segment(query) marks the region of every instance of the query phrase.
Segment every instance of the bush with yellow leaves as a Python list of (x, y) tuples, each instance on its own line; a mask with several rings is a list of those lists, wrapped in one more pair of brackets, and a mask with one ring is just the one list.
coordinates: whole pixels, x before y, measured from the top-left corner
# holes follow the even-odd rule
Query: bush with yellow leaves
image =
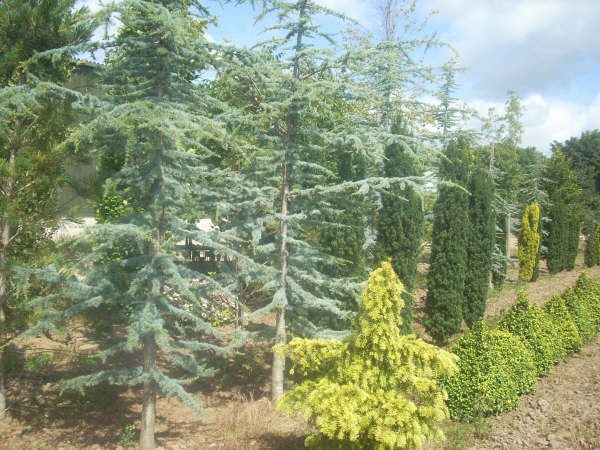
[(531, 281), (533, 276), (541, 239), (539, 230), (540, 216), (540, 209), (538, 203), (532, 203), (526, 207), (522, 220), (521, 229), (518, 245), (519, 269), (519, 279), (525, 281)]
[(452, 376), (457, 370), (457, 357), (411, 335), (401, 335), (400, 331), (403, 287), (388, 261), (384, 262), (369, 278), (352, 334), (345, 341), (333, 340), (293, 339), (289, 344), (276, 346), (275, 350), (289, 357), (292, 363), (291, 372), (304, 376), (304, 381), (283, 396), (278, 405), (280, 410), (289, 414), (300, 412), (307, 416), (318, 428), (318, 432), (306, 438), (306, 446), (312, 448), (341, 449), (418, 449), (428, 441), (443, 439), (443, 434), (436, 423), (448, 417), (447, 393), (437, 380), (442, 376)]

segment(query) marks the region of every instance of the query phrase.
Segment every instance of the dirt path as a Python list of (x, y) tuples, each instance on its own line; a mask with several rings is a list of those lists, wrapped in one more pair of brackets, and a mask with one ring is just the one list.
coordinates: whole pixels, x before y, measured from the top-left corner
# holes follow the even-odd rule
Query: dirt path
[(549, 375), (539, 380), (537, 393), (524, 397), (520, 406), (517, 410), (486, 421), (492, 430), (489, 437), (472, 446), (472, 450), (492, 449), (600, 449), (600, 444), (600, 338), (586, 345), (580, 353), (566, 359), (554, 368)]

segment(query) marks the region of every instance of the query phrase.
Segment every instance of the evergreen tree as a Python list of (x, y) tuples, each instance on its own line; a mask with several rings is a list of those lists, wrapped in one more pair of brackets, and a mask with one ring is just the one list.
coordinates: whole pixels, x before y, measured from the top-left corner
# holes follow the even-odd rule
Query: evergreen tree
[[(360, 309), (352, 334), (345, 340), (294, 339), (287, 345), (278, 347), (277, 351), (286, 354), (293, 363), (292, 370), (305, 378), (301, 384), (284, 395), (278, 407), (287, 413), (302, 412), (317, 426), (318, 432), (308, 437), (305, 443), (310, 448), (337, 449), (359, 449), (376, 448), (399, 449), (419, 449), (429, 440), (439, 440), (444, 437), (436, 423), (449, 415), (444, 400), (448, 397), (438, 380), (456, 372), (456, 356), (411, 336), (401, 336), (398, 319), (403, 304), (401, 296), (402, 286), (389, 263), (385, 262), (370, 275), (363, 295)], [(380, 419), (384, 411), (386, 420)]]
[(464, 137), (449, 142), (440, 163), (440, 178), (444, 181), (455, 183), (455, 185), (442, 184), (439, 188), (438, 198), (434, 206), (434, 222), (429, 273), (427, 282), (428, 288), (425, 306), (425, 316), (423, 322), (428, 333), (439, 343), (444, 343), (460, 329), (463, 320), (465, 281), (467, 270), (467, 241), (469, 226), (469, 197), (465, 187), (469, 178), (469, 143)]
[(73, 9), (75, 1), (7, 0), (0, 2), (0, 420), (4, 417), (6, 406), (3, 361), (6, 334), (15, 320), (11, 316), (17, 305), (7, 306), (15, 297), (14, 283), (10, 274), (10, 267), (15, 264), (32, 263), (39, 258), (39, 250), (48, 244), (58, 211), (57, 188), (65, 180), (64, 163), (66, 152), (56, 147), (74, 121), (75, 103), (81, 98), (75, 93), (62, 88), (52, 82), (65, 82), (73, 66), (72, 53), (67, 53), (51, 61), (45, 58), (31, 59), (35, 55), (54, 48), (86, 41), (91, 33), (91, 21), (85, 17), (86, 9)]
[(525, 209), (521, 223), (521, 231), (519, 237), (519, 245), (518, 249), (519, 255), (519, 278), (524, 281), (531, 281), (532, 279), (539, 252), (540, 242), (539, 223), (540, 225), (540, 209), (538, 203), (532, 203)]
[[(301, 0), (296, 2), (276, 1), (268, 2), (259, 18), (275, 12), (278, 23), (268, 29), (283, 32), (283, 37), (264, 44), (268, 48), (282, 49), (280, 71), (270, 71), (271, 81), (277, 88), (265, 96), (254, 90), (261, 98), (261, 109), (271, 123), (258, 138), (268, 157), (258, 175), (280, 187), (278, 212), (270, 216), (274, 223), (265, 219), (265, 224), (275, 225), (279, 231), (274, 234), (274, 246), (278, 249), (275, 258), (269, 263), (278, 268), (279, 277), (265, 284), (274, 294), (271, 303), (254, 315), (272, 310), (276, 311), (275, 344), (286, 344), (288, 329), (302, 336), (339, 336), (319, 324), (332, 322), (323, 317), (343, 319), (348, 318), (343, 299), (358, 295), (359, 285), (351, 280), (328, 277), (323, 272), (326, 265), (335, 266), (340, 260), (319, 250), (318, 243), (307, 233), (323, 223), (323, 217), (338, 217), (340, 209), (336, 203), (340, 195), (364, 195), (373, 189), (387, 188), (401, 179), (371, 177), (360, 180), (343, 182), (335, 177), (329, 164), (332, 150), (359, 148), (364, 153), (364, 142), (375, 138), (373, 133), (360, 133), (364, 126), (365, 116), (350, 113), (342, 127), (321, 126), (328, 121), (322, 114), (327, 111), (327, 98), (340, 98), (358, 101), (351, 82), (333, 75), (340, 75), (347, 66), (344, 59), (334, 59), (331, 54), (313, 46), (316, 39), (324, 39), (332, 43), (333, 37), (322, 31), (315, 21), (316, 15), (327, 15), (344, 19), (341, 15), (310, 0)], [(283, 395), (284, 360), (280, 355), (274, 354), (272, 370), (272, 396), (275, 401)]]
[[(103, 357), (122, 357), (121, 361), (135, 361), (132, 366), (104, 370), (61, 382), (62, 389), (79, 389), (105, 382), (144, 387), (140, 443), (142, 449), (154, 448), (154, 430), (157, 394), (176, 396), (195, 410), (200, 410), (197, 400), (183, 388), (186, 381), (173, 378), (170, 371), (157, 362), (160, 354), (170, 363), (190, 373), (192, 378), (211, 376), (214, 372), (204, 361), (204, 353), (227, 355), (244, 340), (241, 332), (230, 335), (216, 329), (202, 316), (221, 295), (234, 296), (219, 276), (192, 271), (178, 254), (177, 243), (185, 239), (197, 241), (241, 265), (252, 265), (252, 261), (238, 251), (239, 236), (235, 229), (200, 231), (183, 220), (185, 201), (191, 197), (203, 199), (204, 210), (215, 212), (217, 204), (230, 209), (247, 207), (245, 185), (235, 173), (215, 167), (211, 160), (213, 154), (206, 141), (229, 143), (225, 125), (207, 114), (218, 108), (198, 81), (203, 72), (211, 68), (215, 53), (204, 37), (206, 9), (193, 0), (152, 2), (141, 0), (124, 0), (103, 11), (105, 17), (118, 16), (121, 26), (116, 37), (102, 43), (107, 50), (103, 80), (106, 104), (93, 120), (76, 131), (70, 140), (80, 148), (96, 149), (100, 154), (120, 152), (124, 160), (122, 167), (105, 181), (105, 191), (111, 192), (134, 205), (114, 220), (92, 227), (76, 241), (86, 252), (69, 273), (60, 272), (54, 267), (28, 272), (46, 281), (60, 292), (31, 300), (28, 306), (40, 311), (43, 319), (24, 335), (33, 335), (56, 327), (88, 309), (111, 304), (127, 304), (131, 310), (117, 344), (100, 350)], [(131, 243), (131, 251), (123, 251), (123, 239)], [(222, 119), (236, 114), (229, 109)], [(114, 250), (113, 257), (105, 257)]]
[(584, 231), (586, 244), (585, 249), (584, 258), (584, 262), (587, 267), (592, 267), (598, 264), (598, 243), (596, 233), (598, 226), (595, 222), (589, 222), (584, 225)]
[[(375, 224), (377, 235), (376, 255), (379, 262), (391, 258), (392, 267), (405, 286), (403, 293), (403, 298), (405, 305), (402, 311), (402, 320), (401, 331), (405, 334), (410, 334), (412, 330), (413, 308), (413, 299), (417, 269), (417, 259), (419, 254), (423, 232), (424, 217), (421, 198), (412, 186), (394, 186), (382, 194), (382, 206), (376, 217)], [(405, 177), (420, 175), (415, 159), (409, 150), (399, 143), (392, 143), (386, 147), (385, 152), (384, 174), (388, 177)], [(391, 131), (404, 136), (409, 135), (408, 130), (403, 129), (402, 122), (398, 119)]]
[(469, 221), (466, 246), (467, 254), (467, 271), (465, 280), (463, 316), (469, 328), (484, 315), (489, 285), (489, 277), (492, 266), (492, 254), (495, 241), (495, 218), (493, 208), (494, 193), (492, 180), (488, 172), (482, 168), (475, 168), (470, 178), (468, 188), (470, 193), (469, 202)]
[(551, 205), (548, 210), (548, 214), (550, 221), (548, 225), (548, 234), (545, 238), (547, 250), (547, 261), (549, 272), (554, 273), (574, 267), (574, 263), (578, 248), (581, 219), (581, 192), (576, 174), (571, 168), (570, 162), (560, 150), (556, 148), (548, 164), (545, 174), (544, 190), (548, 193), (549, 201)]

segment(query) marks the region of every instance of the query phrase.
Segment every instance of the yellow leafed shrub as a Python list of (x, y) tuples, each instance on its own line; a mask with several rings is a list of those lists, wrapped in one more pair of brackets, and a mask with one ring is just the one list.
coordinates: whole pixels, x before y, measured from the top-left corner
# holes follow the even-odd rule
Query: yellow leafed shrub
[(410, 335), (401, 335), (400, 331), (403, 287), (388, 262), (384, 262), (381, 267), (372, 273), (362, 297), (362, 302), (352, 335), (344, 341), (327, 341), (295, 338), (288, 345), (276, 346), (276, 350), (288, 356), (292, 362), (292, 371), (306, 376), (305, 380), (283, 396), (278, 407), (288, 414), (301, 411), (318, 427), (318, 432), (306, 438), (306, 446), (313, 448), (336, 449), (419, 449), (428, 441), (444, 438), (436, 423), (449, 416), (446, 404), (447, 394), (437, 380), (443, 376), (452, 376), (457, 370), (457, 357)]
[(540, 217), (540, 209), (538, 203), (533, 203), (526, 207), (522, 220), (521, 231), (519, 237), (518, 253), (519, 263), (519, 278), (524, 281), (529, 281), (532, 279), (534, 270), (536, 263), (536, 259), (540, 245), (539, 221)]

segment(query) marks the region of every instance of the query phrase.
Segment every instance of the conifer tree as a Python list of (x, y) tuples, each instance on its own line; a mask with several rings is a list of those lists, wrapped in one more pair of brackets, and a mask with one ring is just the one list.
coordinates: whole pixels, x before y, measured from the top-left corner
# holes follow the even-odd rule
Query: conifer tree
[(427, 331), (437, 342), (444, 343), (460, 329), (463, 320), (465, 280), (467, 269), (467, 235), (469, 227), (469, 197), (465, 187), (469, 178), (469, 144), (465, 137), (449, 141), (440, 164), (440, 178), (455, 185), (442, 184), (439, 188), (438, 198), (434, 206), (434, 222), (429, 273), (427, 281), (428, 290), (426, 299), (424, 324)]
[(550, 221), (548, 225), (548, 236), (545, 235), (547, 251), (547, 261), (549, 272), (554, 273), (573, 267), (578, 248), (581, 219), (581, 192), (575, 172), (571, 168), (570, 162), (559, 149), (555, 148), (546, 170), (544, 188), (547, 193), (551, 205), (548, 209), (548, 214)]
[[(90, 228), (76, 242), (87, 251), (68, 274), (52, 267), (27, 273), (44, 280), (59, 293), (33, 299), (28, 306), (41, 311), (42, 320), (24, 335), (29, 335), (50, 330), (88, 309), (110, 304), (126, 304), (132, 309), (120, 334), (124, 338), (117, 344), (101, 350), (103, 358), (134, 354), (133, 366), (104, 370), (61, 382), (62, 389), (79, 389), (105, 382), (142, 387), (143, 400), (140, 442), (142, 450), (155, 447), (154, 429), (157, 395), (176, 396), (195, 410), (201, 409), (197, 400), (183, 388), (187, 381), (173, 378), (170, 371), (157, 362), (161, 354), (169, 363), (190, 373), (190, 381), (215, 373), (204, 361), (203, 353), (227, 355), (244, 340), (242, 332), (230, 335), (216, 329), (203, 316), (209, 303), (215, 302), (219, 295), (233, 296), (226, 281), (215, 275), (198, 273), (189, 268), (176, 249), (177, 243), (187, 239), (197, 241), (243, 266), (254, 264), (237, 248), (240, 238), (235, 228), (207, 231), (200, 230), (183, 220), (185, 201), (191, 197), (203, 199), (204, 210), (215, 213), (219, 204), (232, 209), (232, 203), (241, 200), (237, 207), (245, 208), (245, 185), (235, 173), (214, 166), (207, 142), (230, 143), (224, 123), (208, 115), (221, 105), (209, 97), (198, 81), (204, 71), (212, 68), (215, 53), (204, 37), (206, 8), (194, 0), (166, 1), (124, 0), (101, 12), (107, 18), (118, 16), (121, 26), (116, 36), (101, 44), (107, 51), (102, 81), (107, 95), (104, 106), (93, 120), (76, 131), (69, 141), (81, 148), (96, 149), (100, 155), (120, 153), (124, 161), (122, 167), (106, 180), (104, 188), (134, 205), (114, 220)], [(123, 239), (131, 243), (131, 251), (123, 251)], [(237, 113), (229, 110), (218, 116), (224, 119)], [(115, 251), (116, 257), (106, 258), (107, 252)]]
[(598, 226), (595, 222), (589, 222), (585, 224), (584, 229), (585, 239), (586, 243), (584, 257), (584, 262), (587, 267), (592, 267), (598, 264), (598, 243), (596, 233)]
[(474, 323), (482, 318), (485, 311), (489, 282), (489, 276), (492, 265), (492, 253), (495, 241), (495, 218), (493, 209), (494, 193), (492, 180), (487, 170), (480, 168), (475, 168), (470, 178), (468, 188), (470, 194), (469, 201), (469, 222), (467, 236), (467, 271), (465, 280), (463, 316), (469, 328)]
[(57, 188), (65, 178), (64, 167), (65, 152), (57, 146), (74, 120), (75, 102), (82, 99), (76, 93), (67, 90), (56, 84), (66, 80), (74, 64), (71, 53), (51, 61), (31, 58), (36, 54), (57, 47), (85, 42), (91, 33), (91, 21), (86, 18), (86, 8), (73, 9), (75, 1), (6, 0), (0, 3), (0, 420), (4, 417), (6, 407), (3, 359), (6, 335), (14, 318), (9, 315), (16, 307), (7, 308), (15, 293), (11, 282), (10, 267), (15, 264), (32, 263), (41, 248), (49, 242), (48, 230), (53, 228), (58, 211)]
[(290, 358), (293, 365), (291, 370), (305, 378), (301, 384), (284, 395), (278, 406), (286, 413), (302, 412), (317, 425), (318, 432), (306, 438), (306, 445), (311, 448), (336, 449), (356, 449), (379, 448), (396, 449), (421, 448), (430, 440), (438, 440), (444, 437), (436, 423), (449, 415), (445, 403), (446, 393), (437, 380), (452, 375), (456, 370), (456, 356), (411, 336), (401, 336), (398, 318), (403, 304), (401, 295), (402, 287), (389, 262), (385, 262), (371, 274), (363, 293), (360, 310), (351, 335), (345, 340), (294, 339), (286, 346), (278, 346), (277, 350)]
[[(301, 0), (296, 2), (276, 1), (266, 2), (266, 6), (259, 18), (275, 13), (279, 22), (268, 30), (283, 32), (283, 37), (264, 44), (266, 48), (282, 49), (280, 71), (270, 71), (270, 82), (277, 87), (266, 96), (254, 90), (261, 98), (261, 110), (271, 125), (258, 137), (268, 157), (259, 176), (280, 186), (277, 212), (271, 215), (279, 230), (275, 236), (276, 258), (269, 263), (278, 268), (279, 276), (266, 283), (266, 287), (274, 292), (273, 299), (265, 308), (255, 312), (255, 316), (271, 310), (276, 310), (275, 344), (286, 344), (288, 329), (303, 336), (337, 335), (319, 324), (331, 322), (322, 320), (324, 316), (348, 318), (342, 299), (358, 295), (359, 284), (348, 280), (323, 276), (323, 266), (339, 264), (339, 259), (320, 251), (306, 231), (322, 223), (323, 212), (332, 218), (340, 211), (335, 201), (343, 194), (365, 195), (372, 189), (386, 188), (401, 180), (375, 177), (343, 182), (334, 177), (327, 160), (332, 150), (359, 148), (361, 152), (365, 142), (374, 138), (372, 132), (358, 133), (363, 128), (364, 116), (354, 116), (351, 111), (342, 127), (322, 127), (324, 119), (321, 114), (327, 110), (326, 98), (357, 99), (352, 84), (339, 77), (344, 67), (344, 59), (333, 58), (331, 54), (314, 46), (317, 38), (333, 42), (333, 37), (322, 31), (315, 22), (316, 15), (327, 15), (341, 19), (345, 17), (311, 0)], [(284, 360), (280, 355), (274, 354), (272, 370), (272, 396), (275, 401), (283, 395)], [(367, 155), (377, 159), (382, 155)]]
[[(420, 249), (423, 230), (424, 217), (421, 198), (412, 186), (395, 186), (382, 194), (382, 208), (378, 211), (375, 221), (375, 228), (377, 232), (376, 256), (379, 262), (391, 258), (392, 267), (405, 286), (403, 294), (404, 306), (402, 310), (402, 324), (401, 329), (404, 334), (409, 334), (412, 330), (413, 306), (413, 296), (417, 271), (417, 259)], [(409, 150), (399, 143), (392, 143), (386, 147), (385, 152), (384, 174), (388, 177), (403, 177), (419, 175), (419, 170), (414, 157)], [(402, 123), (398, 120), (391, 131), (404, 136), (409, 135), (408, 130), (403, 130)]]
[(523, 216), (521, 223), (521, 231), (519, 237), (519, 279), (526, 281), (532, 281), (534, 270), (539, 252), (540, 240), (539, 226), (540, 222), (540, 211), (538, 203), (532, 203), (526, 207)]

